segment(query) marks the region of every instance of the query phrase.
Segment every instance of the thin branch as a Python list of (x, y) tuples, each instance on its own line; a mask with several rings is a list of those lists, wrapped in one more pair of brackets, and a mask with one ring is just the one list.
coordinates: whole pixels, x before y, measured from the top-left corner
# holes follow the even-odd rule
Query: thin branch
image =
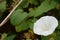
[(12, 10), (4, 20), (0, 23), (0, 27), (2, 27), (9, 19), (12, 14), (15, 10), (21, 3), (23, 0), (20, 0), (19, 2)]

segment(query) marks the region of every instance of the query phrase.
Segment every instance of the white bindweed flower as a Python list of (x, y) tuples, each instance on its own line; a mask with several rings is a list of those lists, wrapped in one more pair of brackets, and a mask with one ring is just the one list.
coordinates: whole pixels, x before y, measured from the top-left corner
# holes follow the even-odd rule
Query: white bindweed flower
[(58, 25), (58, 21), (55, 17), (51, 16), (46, 16), (42, 17), (34, 23), (33, 32), (38, 35), (40, 35), (47, 36), (53, 33)]

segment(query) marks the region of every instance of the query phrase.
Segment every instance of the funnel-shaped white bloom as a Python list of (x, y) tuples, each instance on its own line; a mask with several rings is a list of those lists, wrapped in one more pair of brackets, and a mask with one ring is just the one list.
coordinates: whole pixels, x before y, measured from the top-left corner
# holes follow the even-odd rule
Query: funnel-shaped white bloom
[(42, 17), (34, 23), (34, 25), (33, 29), (34, 33), (40, 35), (47, 36), (53, 33), (58, 25), (58, 21), (55, 17), (51, 16), (45, 16), (43, 17)]

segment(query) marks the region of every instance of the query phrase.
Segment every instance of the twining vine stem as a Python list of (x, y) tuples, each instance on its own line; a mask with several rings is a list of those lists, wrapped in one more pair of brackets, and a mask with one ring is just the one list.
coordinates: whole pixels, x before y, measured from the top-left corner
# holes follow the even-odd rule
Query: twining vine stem
[(0, 23), (0, 27), (2, 27), (9, 19), (12, 14), (15, 10), (21, 3), (23, 0), (20, 0), (19, 2), (12, 10), (4, 20)]

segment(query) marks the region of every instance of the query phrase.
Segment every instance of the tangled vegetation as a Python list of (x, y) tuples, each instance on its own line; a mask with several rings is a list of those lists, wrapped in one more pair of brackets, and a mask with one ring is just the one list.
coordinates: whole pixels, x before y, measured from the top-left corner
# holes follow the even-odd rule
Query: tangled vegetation
[[(0, 0), (0, 22), (3, 25), (0, 27), (0, 40), (60, 40), (60, 0), (23, 0), (21, 1), (21, 0)], [(58, 23), (58, 27), (56, 29), (53, 34), (49, 35), (49, 36), (42, 36), (42, 35), (38, 35), (33, 32), (33, 26), (37, 19), (38, 20), (40, 17), (43, 17), (43, 16), (53, 16), (56, 17), (59, 23)], [(8, 18), (5, 21), (4, 20), (8, 16)], [(18, 5), (19, 2), (21, 3)], [(9, 16), (10, 13), (12, 14)], [(18, 6), (16, 7), (16, 6)], [(15, 8), (15, 9), (14, 9)], [(4, 22), (3, 21), (4, 21)], [(2, 23), (3, 22), (3, 23)]]

